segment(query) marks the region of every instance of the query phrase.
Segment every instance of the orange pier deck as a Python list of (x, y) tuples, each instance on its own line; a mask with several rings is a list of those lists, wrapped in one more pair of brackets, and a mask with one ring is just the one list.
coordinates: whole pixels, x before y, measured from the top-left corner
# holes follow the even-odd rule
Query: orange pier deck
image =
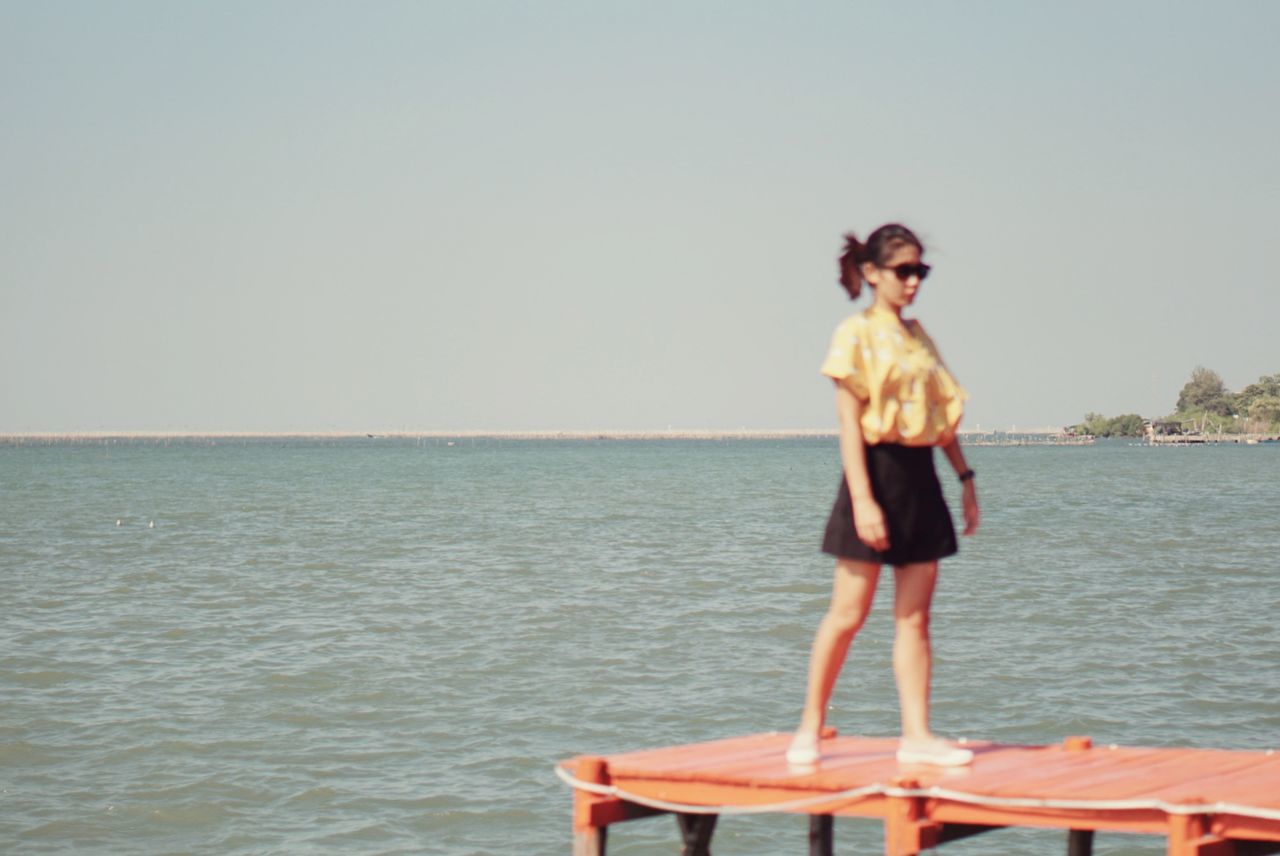
[(574, 856), (603, 856), (608, 825), (664, 812), (676, 814), (686, 856), (706, 855), (718, 815), (785, 811), (810, 815), (809, 854), (831, 854), (833, 817), (866, 817), (884, 820), (886, 856), (908, 856), (955, 839), (1012, 826), (1065, 829), (1069, 856), (1090, 854), (1095, 830), (1167, 836), (1169, 856), (1218, 856), (1280, 853), (1280, 753), (1175, 748), (1093, 747), (1089, 738), (1068, 738), (1059, 745), (1029, 746), (970, 742), (976, 758), (970, 767), (951, 769), (897, 764), (895, 738), (829, 737), (822, 742), (822, 760), (813, 768), (791, 768), (783, 756), (791, 735), (772, 733), (599, 757), (583, 755), (560, 764), (557, 772), (574, 787)]

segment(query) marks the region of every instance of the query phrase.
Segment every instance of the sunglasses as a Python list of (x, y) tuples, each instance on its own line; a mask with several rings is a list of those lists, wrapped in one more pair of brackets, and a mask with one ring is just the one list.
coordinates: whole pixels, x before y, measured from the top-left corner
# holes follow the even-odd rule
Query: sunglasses
[(929, 274), (931, 266), (924, 263), (904, 263), (889, 267), (885, 267), (881, 269), (892, 271), (897, 278), (904, 282), (914, 275), (920, 281), (925, 280)]

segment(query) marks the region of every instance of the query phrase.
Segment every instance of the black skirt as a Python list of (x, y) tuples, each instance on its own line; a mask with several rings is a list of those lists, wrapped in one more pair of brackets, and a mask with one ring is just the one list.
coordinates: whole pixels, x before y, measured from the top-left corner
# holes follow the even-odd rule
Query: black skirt
[(866, 447), (867, 469), (873, 495), (883, 510), (888, 528), (889, 549), (882, 552), (873, 549), (859, 540), (855, 528), (848, 484), (842, 473), (838, 494), (827, 523), (822, 545), (824, 552), (838, 557), (894, 565), (933, 561), (956, 553), (958, 548), (954, 526), (935, 471), (932, 446), (912, 447), (895, 444), (879, 444)]

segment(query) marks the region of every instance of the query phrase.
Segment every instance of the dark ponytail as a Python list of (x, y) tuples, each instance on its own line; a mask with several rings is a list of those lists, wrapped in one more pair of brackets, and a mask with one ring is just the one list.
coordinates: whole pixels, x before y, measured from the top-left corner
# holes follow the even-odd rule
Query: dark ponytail
[(881, 266), (902, 246), (914, 246), (923, 255), (924, 249), (920, 240), (908, 227), (898, 224), (886, 224), (873, 231), (865, 243), (860, 242), (854, 233), (847, 233), (844, 237), (845, 243), (843, 251), (839, 258), (840, 275), (838, 281), (853, 301), (859, 296), (863, 282), (861, 264), (870, 263)]

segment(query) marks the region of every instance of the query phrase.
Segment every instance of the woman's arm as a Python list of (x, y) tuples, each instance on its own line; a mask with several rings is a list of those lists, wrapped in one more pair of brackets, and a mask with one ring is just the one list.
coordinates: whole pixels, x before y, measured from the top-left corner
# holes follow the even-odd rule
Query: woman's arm
[[(980, 510), (976, 492), (975, 478), (970, 477), (962, 482), (962, 500), (965, 525), (964, 535), (972, 535), (977, 531), (980, 521)], [(969, 469), (958, 439), (954, 438), (942, 448), (957, 475), (965, 474)]]
[(861, 430), (862, 404), (848, 387), (836, 381), (836, 408), (840, 426), (839, 441), (844, 473), (852, 501), (855, 530), (860, 540), (873, 549), (883, 551), (889, 548), (888, 532), (883, 512), (873, 495), (867, 471), (864, 439)]

